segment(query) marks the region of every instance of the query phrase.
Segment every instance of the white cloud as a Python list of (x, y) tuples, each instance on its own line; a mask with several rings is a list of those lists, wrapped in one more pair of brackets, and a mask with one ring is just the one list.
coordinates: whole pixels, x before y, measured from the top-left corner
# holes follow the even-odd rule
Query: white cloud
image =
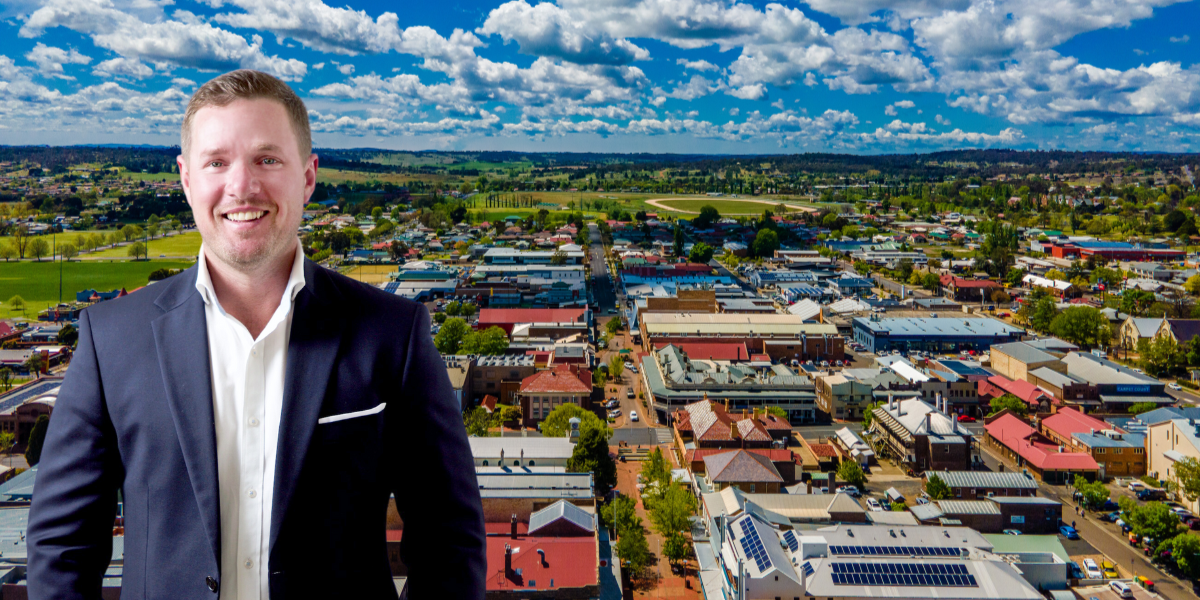
[(93, 74), (105, 77), (127, 77), (135, 79), (144, 79), (154, 76), (154, 71), (150, 67), (138, 60), (123, 58), (119, 57), (98, 63), (93, 70)]
[(779, 99), (774, 102), (771, 103), (771, 106), (780, 110), (783, 110), (784, 106), (784, 101), (781, 99)]
[(1169, 41), (1173, 43), (1187, 43), (1190, 39), (1189, 35), (1186, 34), (1178, 37), (1169, 37)]
[(75, 79), (65, 74), (63, 64), (86, 64), (90, 62), (91, 58), (83, 55), (74, 49), (64, 50), (60, 48), (47, 46), (38, 41), (32, 50), (25, 54), (25, 58), (37, 66), (42, 75), (66, 79)]
[(325, 62), (320, 62), (315, 64), (311, 65), (312, 69), (315, 70), (322, 70), (325, 66)]
[(951, 125), (951, 122), (940, 114), (936, 114), (935, 116), (935, 120), (939, 125), (947, 126)]
[(693, 75), (687, 83), (682, 83), (670, 92), (664, 94), (661, 90), (656, 91), (658, 95), (664, 95), (668, 97), (688, 101), (705, 96), (709, 95), (723, 88), (723, 85), (718, 82), (711, 81), (700, 75)]
[(215, 16), (214, 21), (235, 27), (267, 31), (281, 38), (291, 38), (306, 46), (323, 52), (348, 55), (385, 52), (402, 45), (402, 33), (398, 26), (399, 18), (394, 12), (385, 12), (373, 19), (364, 11), (332, 7), (319, 0), (215, 0), (243, 9), (244, 13), (222, 13)]
[(897, 108), (909, 109), (915, 107), (915, 103), (910, 100), (899, 100), (885, 107), (885, 114), (889, 116), (896, 116), (898, 113)]
[(740, 113), (740, 109), (738, 107), (734, 107), (730, 109), (729, 110), (729, 115), (732, 116), (736, 116)]
[(683, 66), (684, 70), (711, 71), (719, 70), (718, 66), (706, 60), (690, 61), (684, 58), (680, 58), (676, 60), (676, 64)]
[(545, 2), (532, 6), (522, 0), (513, 0), (491, 11), (483, 25), (475, 31), (482, 35), (500, 35), (505, 42), (516, 42), (522, 53), (538, 56), (556, 57), (571, 62), (582, 64), (624, 65), (639, 60), (649, 60), (649, 52), (622, 38), (617, 38), (572, 18), (567, 11), (553, 4)]
[(337, 67), (338, 71), (345, 75), (349, 75), (353, 74), (355, 70), (355, 66), (352, 64), (342, 64)]

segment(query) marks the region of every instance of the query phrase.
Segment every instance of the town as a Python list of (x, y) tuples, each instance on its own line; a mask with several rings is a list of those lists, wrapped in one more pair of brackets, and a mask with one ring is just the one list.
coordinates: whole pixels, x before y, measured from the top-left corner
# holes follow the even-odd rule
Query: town
[[(405, 166), (386, 171), (366, 153), (333, 153), (335, 168), (306, 208), (300, 239), (309, 259), (373, 287), (424, 304), (469, 437), (487, 525), (488, 599), (699, 598), (729, 600), (874, 597), (1084, 600), (1192, 598), (1200, 575), (1200, 228), (1195, 156), (1078, 158), (1056, 167), (1035, 156), (1019, 167), (946, 158), (931, 177), (927, 160), (887, 173), (782, 160), (712, 159), (713, 164), (585, 162), (464, 162), (461, 170)], [(25, 530), (47, 425), (70, 362), (81, 312), (176, 275), (194, 262), (200, 241), (176, 179), (157, 152), (130, 152), (122, 166), (41, 162), (5, 154), (0, 171), (0, 540), (0, 597), (24, 597)], [(398, 592), (408, 572), (399, 552), (405, 523), (390, 505), (387, 545)], [(119, 598), (124, 538), (119, 509), (104, 598)]]

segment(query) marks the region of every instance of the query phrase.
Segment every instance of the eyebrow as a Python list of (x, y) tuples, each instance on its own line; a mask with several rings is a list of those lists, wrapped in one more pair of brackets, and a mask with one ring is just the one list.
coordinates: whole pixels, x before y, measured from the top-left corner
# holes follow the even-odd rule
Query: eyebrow
[[(281, 147), (272, 143), (263, 143), (254, 147), (252, 150), (258, 152), (270, 152), (279, 151)], [(201, 157), (206, 157), (215, 155), (224, 154), (228, 152), (225, 148), (219, 147), (203, 150), (200, 154)]]

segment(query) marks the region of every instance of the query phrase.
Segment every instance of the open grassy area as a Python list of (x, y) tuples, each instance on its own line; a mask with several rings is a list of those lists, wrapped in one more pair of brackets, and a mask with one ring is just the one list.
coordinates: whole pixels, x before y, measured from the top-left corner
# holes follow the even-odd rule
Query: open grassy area
[[(137, 261), (75, 261), (62, 263), (62, 297), (64, 301), (73, 301), (77, 291), (92, 289), (103, 291), (122, 288), (132, 290), (147, 285), (149, 273), (162, 268), (179, 269), (189, 267), (193, 261), (165, 260)], [(49, 261), (41, 262), (25, 262), (0, 263), (0, 313), (0, 318), (21, 317), (21, 311), (11, 311), (7, 302), (15, 295), (20, 295), (26, 302), (27, 306), (24, 316), (34, 319), (40, 310), (59, 302), (59, 263)]]
[[(761, 215), (764, 210), (768, 210), (780, 203), (796, 206), (807, 205), (788, 200), (779, 200), (756, 197), (754, 198), (735, 199), (727, 198), (679, 198), (657, 199), (660, 204), (683, 211), (698, 213), (705, 206), (713, 206), (721, 215)], [(661, 208), (654, 207), (654, 211), (661, 212)]]
[(395, 265), (364, 265), (354, 267), (343, 273), (348, 277), (366, 283), (374, 285), (391, 281), (389, 274), (397, 271), (398, 267)]
[[(189, 231), (169, 236), (148, 240), (148, 255), (152, 258), (156, 258), (160, 255), (164, 255), (169, 258), (182, 257), (194, 257), (198, 254), (201, 243), (200, 233), (196, 231)], [(128, 256), (128, 244), (102, 249), (92, 253), (81, 254), (81, 258), (94, 258), (98, 257), (111, 258), (124, 258)]]

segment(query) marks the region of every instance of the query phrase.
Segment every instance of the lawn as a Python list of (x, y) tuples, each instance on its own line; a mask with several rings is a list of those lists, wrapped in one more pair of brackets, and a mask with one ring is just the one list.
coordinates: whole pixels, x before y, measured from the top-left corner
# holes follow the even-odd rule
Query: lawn
[[(77, 291), (92, 289), (103, 291), (123, 288), (131, 290), (147, 285), (149, 273), (162, 268), (180, 269), (190, 267), (193, 261), (166, 260), (136, 261), (73, 261), (62, 264), (62, 301), (72, 301)], [(0, 318), (20, 317), (21, 311), (11, 311), (7, 304), (9, 299), (18, 294), (28, 303), (24, 315), (34, 319), (40, 310), (58, 303), (59, 297), (59, 263), (50, 261), (38, 262), (20, 262), (0, 263), (0, 313)]]
[[(152, 258), (157, 258), (160, 254), (169, 257), (194, 257), (198, 255), (201, 239), (199, 232), (195, 231), (189, 231), (169, 236), (148, 240), (148, 255)], [(128, 256), (128, 244), (107, 248), (91, 253), (82, 254), (81, 257), (86, 258), (102, 257), (107, 258), (124, 258)]]
[[(780, 200), (764, 198), (731, 199), (727, 198), (669, 198), (663, 199), (659, 197), (659, 203), (681, 211), (689, 211), (697, 213), (705, 206), (713, 206), (721, 215), (761, 215), (764, 210), (771, 209), (781, 202), (788, 205), (799, 206), (806, 205), (790, 200)], [(661, 211), (661, 209), (651, 207), (651, 211)]]
[(374, 285), (391, 281), (390, 274), (396, 272), (398, 268), (396, 265), (364, 265), (353, 267), (343, 274), (358, 281)]

